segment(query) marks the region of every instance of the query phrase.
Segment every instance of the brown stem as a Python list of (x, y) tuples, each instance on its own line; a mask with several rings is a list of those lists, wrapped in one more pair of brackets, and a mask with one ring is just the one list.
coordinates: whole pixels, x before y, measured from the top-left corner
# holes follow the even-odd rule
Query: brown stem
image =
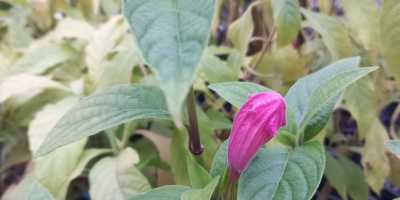
[(187, 98), (187, 106), (189, 121), (189, 125), (188, 129), (189, 135), (189, 148), (193, 155), (201, 155), (203, 151), (203, 148), (200, 141), (200, 135), (199, 131), (197, 118), (195, 101), (195, 97), (193, 89), (191, 88)]

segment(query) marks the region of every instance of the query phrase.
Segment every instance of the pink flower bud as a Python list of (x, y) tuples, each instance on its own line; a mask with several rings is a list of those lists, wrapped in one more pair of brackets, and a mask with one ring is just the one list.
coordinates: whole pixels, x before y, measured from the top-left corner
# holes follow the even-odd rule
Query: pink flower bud
[(263, 92), (252, 95), (248, 98), (245, 104), (241, 107), (234, 120), (229, 140), (228, 149), (228, 160), (230, 171), (231, 180), (236, 181), (262, 146), (275, 136), (279, 129), (286, 125), (286, 106), (284, 98), (278, 92)]

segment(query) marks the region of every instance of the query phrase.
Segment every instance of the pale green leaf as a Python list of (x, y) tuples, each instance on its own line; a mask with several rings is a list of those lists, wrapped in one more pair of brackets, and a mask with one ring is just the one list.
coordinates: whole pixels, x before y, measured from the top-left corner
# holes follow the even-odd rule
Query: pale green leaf
[(367, 182), (374, 192), (379, 193), (383, 187), (386, 179), (390, 172), (390, 165), (388, 157), (386, 155), (385, 146), (385, 142), (389, 140), (387, 132), (385, 128), (381, 123), (378, 118), (373, 119), (375, 120), (370, 121), (371, 125), (368, 132), (365, 137), (365, 145), (363, 149), (362, 156), (362, 160), (364, 167), (364, 172)]
[(125, 22), (123, 16), (117, 15), (112, 18), (104, 24), (97, 30), (94, 33), (85, 49), (86, 56), (85, 61), (88, 67), (90, 78), (97, 90), (99, 90), (118, 84), (124, 84), (129, 83), (131, 76), (133, 66), (138, 65), (141, 61), (141, 57), (132, 35), (127, 33), (129, 29), (129, 25)]
[[(361, 139), (365, 137), (369, 130), (372, 124), (371, 122), (374, 121), (381, 109), (380, 104), (380, 91), (375, 87), (373, 79), (370, 77), (366, 77), (361, 79), (355, 83), (348, 87), (344, 95), (344, 100), (346, 109), (348, 109), (352, 115), (353, 118), (357, 121), (358, 135)], [(369, 108), (369, 112), (365, 112), (365, 108)]]
[(139, 46), (143, 52), (143, 56), (149, 65), (155, 69), (160, 86), (166, 95), (169, 110), (172, 113), (176, 120), (180, 120), (180, 114), (182, 105), (193, 81), (196, 70), (202, 55), (203, 49), (207, 46), (211, 23), (214, 11), (214, 1), (182, 0), (166, 0), (162, 1), (154, 0), (124, 0), (124, 14), (128, 20), (137, 38)]
[(388, 141), (385, 146), (386, 146), (386, 148), (397, 156), (399, 156), (400, 158), (400, 141), (398, 140), (390, 140), (392, 141)]
[(48, 134), (51, 130), (61, 118), (70, 109), (78, 102), (78, 97), (69, 97), (60, 101), (55, 104), (50, 104), (45, 106), (41, 111), (37, 112), (34, 119), (30, 122), (28, 130), (29, 144), (31, 152), (35, 153)]
[(118, 125), (132, 120), (158, 118), (163, 119), (168, 119), (168, 112), (162, 92), (159, 89), (145, 86), (135, 86), (124, 85), (117, 86), (83, 99), (66, 114), (61, 119), (51, 131), (37, 152), (37, 157), (49, 153), (57, 148), (95, 134), (101, 131)]
[(252, 11), (261, 3), (258, 1), (253, 3), (247, 8), (246, 12), (241, 15), (238, 19), (231, 24), (230, 25), (228, 31), (228, 39), (232, 42), (234, 47), (239, 50), (242, 57), (242, 58), (246, 57), (246, 56), (248, 49), (249, 44), (252, 37), (255, 26), (253, 20)]
[(190, 190), (190, 188), (188, 187), (176, 185), (172, 185), (168, 186), (165, 186), (157, 188), (146, 193), (142, 195), (137, 196), (132, 198), (129, 199), (131, 200), (181, 200), (181, 195), (186, 191)]
[(218, 184), (220, 177), (218, 177), (220, 176), (216, 177), (210, 182), (202, 189), (192, 189), (184, 192), (181, 197), (181, 200), (210, 200), (214, 192), (214, 191)]
[(379, 9), (377, 4), (375, 0), (365, 0), (361, 2), (357, 0), (343, 0), (342, 2), (344, 11), (346, 16), (348, 20), (345, 22), (348, 22), (350, 28), (358, 40), (369, 50), (373, 50), (378, 48), (379, 40)]
[(224, 82), (222, 83), (212, 84), (208, 87), (215, 92), (234, 106), (238, 108), (240, 108), (251, 94), (261, 92), (271, 91), (271, 90), (267, 88), (257, 84), (249, 82)]
[(106, 157), (96, 163), (90, 172), (89, 176), (90, 188), (90, 194), (93, 199), (100, 200), (123, 200), (140, 194), (150, 189), (151, 187), (147, 179), (135, 166), (139, 161), (139, 156), (133, 149), (127, 148), (119, 153), (118, 157)]
[(66, 193), (69, 185), (70, 180), (69, 178), (75, 169), (79, 162), (81, 156), (83, 152), (87, 140), (86, 139), (79, 141), (60, 148), (53, 152), (45, 156), (35, 159), (33, 164), (34, 168), (33, 171), (34, 177), (56, 197), (61, 199), (65, 198)]
[(337, 19), (331, 16), (328, 16), (323, 14), (319, 14), (305, 9), (301, 9), (301, 11), (305, 16), (313, 29), (315, 29), (321, 36), (332, 57), (332, 61), (347, 57), (352, 56), (352, 44), (350, 38), (346, 29), (344, 25)]
[(300, 30), (301, 26), (301, 19), (300, 8), (299, 4), (297, 0), (272, 0), (271, 3), (272, 3), (273, 15), (277, 32), (277, 40), (278, 46), (282, 47), (288, 45), (293, 42), (296, 38)]
[(380, 34), (381, 48), (382, 52), (387, 68), (391, 71), (393, 75), (396, 79), (397, 85), (400, 85), (400, 36), (399, 38), (400, 30), (400, 14), (399, 16), (400, 8), (400, 1), (396, 0), (385, 0), (382, 7), (381, 11), (380, 22)]
[(302, 200), (307, 200), (311, 199), (321, 181), (325, 166), (325, 154), (323, 145), (315, 141), (296, 148), (292, 151), (283, 149), (264, 149), (258, 153), (245, 172), (241, 176), (239, 180), (238, 191), (238, 200), (246, 200), (250, 199), (254, 200), (275, 199), (279, 200), (283, 199)]
[(50, 44), (37, 42), (32, 44), (30, 48), (26, 51), (24, 55), (11, 66), (7, 67), (7, 71), (0, 73), (0, 81), (6, 75), (21, 73), (34, 74), (40, 74), (59, 64), (67, 61), (75, 57), (75, 55), (72, 49), (66, 45), (62, 44)]
[(25, 74), (18, 74), (20, 75), (11, 76), (6, 79), (0, 83), (0, 103), (1, 103), (10, 98), (15, 97), (26, 96), (28, 99), (40, 93), (46, 89), (56, 89), (61, 90), (68, 91), (69, 89), (59, 83), (54, 81), (49, 78), (44, 76), (40, 76)]

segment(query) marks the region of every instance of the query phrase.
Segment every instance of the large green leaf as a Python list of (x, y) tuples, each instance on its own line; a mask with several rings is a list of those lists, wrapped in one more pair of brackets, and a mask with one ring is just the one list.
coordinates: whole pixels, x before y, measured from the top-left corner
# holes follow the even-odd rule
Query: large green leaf
[(400, 140), (392, 140), (390, 141), (389, 141), (385, 144), (386, 148), (397, 156), (400, 156)]
[(301, 27), (301, 19), (300, 8), (299, 4), (297, 0), (272, 0), (273, 17), (274, 17), (275, 24), (277, 31), (277, 38), (278, 46), (282, 47), (287, 45), (296, 39)]
[(238, 188), (238, 200), (253, 200), (276, 199), (309, 200), (316, 190), (322, 178), (325, 166), (325, 154), (323, 145), (315, 141), (296, 148), (293, 151), (284, 149), (265, 149), (259, 152), (247, 169), (240, 177)]
[(345, 200), (348, 194), (352, 199), (357, 200), (361, 200), (368, 199), (369, 192), (368, 190), (368, 186), (366, 182), (361, 168), (354, 163), (350, 160), (343, 156), (339, 156), (338, 159), (333, 158), (331, 155), (327, 154), (325, 174), (330, 184), (337, 189), (338, 192)]
[(137, 196), (130, 199), (131, 200), (181, 200), (181, 195), (186, 191), (190, 190), (190, 188), (188, 187), (176, 185), (173, 185), (169, 186), (164, 186), (150, 191), (142, 195)]
[(156, 88), (144, 86), (134, 86), (125, 85), (121, 86), (117, 86), (83, 99), (66, 114), (61, 119), (52, 130), (40, 147), (36, 155), (39, 156), (49, 153), (57, 148), (95, 134), (101, 131), (132, 120), (155, 118), (165, 119), (168, 118), (168, 112), (162, 92)]
[(333, 17), (322, 14), (320, 14), (304, 9), (300, 9), (305, 16), (313, 29), (314, 29), (321, 34), (323, 40), (331, 55), (333, 60), (336, 60), (341, 58), (348, 57), (352, 55), (352, 46), (350, 38), (346, 29), (344, 25), (337, 19)]
[(208, 87), (214, 91), (223, 98), (236, 107), (239, 108), (243, 105), (249, 96), (250, 95), (254, 93), (260, 92), (271, 91), (271, 90), (267, 88), (257, 84), (249, 82), (222, 82), (224, 83), (212, 84)]
[(324, 127), (328, 120), (338, 97), (345, 88), (354, 82), (371, 72), (377, 69), (377, 67), (358, 67), (361, 59), (358, 57), (354, 57), (341, 60), (334, 63), (318, 71), (300, 79), (290, 88), (286, 96), (289, 113), (295, 114), (295, 118), (300, 131), (305, 133), (305, 141), (306, 141), (312, 138)]
[(124, 13), (130, 24), (137, 38), (139, 46), (147, 63), (154, 68), (161, 87), (165, 94), (170, 112), (178, 119), (180, 114), (181, 108), (187, 93), (191, 85), (204, 48), (207, 46), (210, 28), (214, 10), (214, 1), (182, 0), (166, 0), (162, 1), (154, 0), (124, 0)]
[(89, 175), (90, 187), (90, 194), (93, 199), (104, 200), (123, 200), (140, 194), (150, 189), (151, 187), (147, 179), (135, 166), (139, 161), (139, 156), (133, 149), (127, 148), (119, 153), (118, 157), (106, 157), (95, 164)]
[(383, 0), (383, 6), (381, 11), (380, 22), (380, 34), (381, 46), (384, 59), (388, 68), (393, 74), (396, 79), (397, 85), (400, 85), (400, 36), (399, 38), (400, 30), (399, 28), (400, 24), (400, 17), (399, 13), (400, 7), (400, 1), (396, 0)]

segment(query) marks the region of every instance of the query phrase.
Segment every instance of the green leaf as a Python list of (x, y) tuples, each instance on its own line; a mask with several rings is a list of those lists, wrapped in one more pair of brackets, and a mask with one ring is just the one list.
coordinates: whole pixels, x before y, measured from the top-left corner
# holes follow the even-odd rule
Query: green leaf
[(327, 160), (325, 174), (330, 184), (337, 189), (342, 198), (346, 199), (347, 194), (354, 200), (363, 200), (368, 199), (369, 193), (368, 186), (366, 182), (361, 168), (354, 163), (350, 160), (345, 157), (341, 156), (337, 159), (333, 158), (331, 155), (327, 154)]
[(96, 163), (90, 172), (89, 176), (90, 188), (90, 194), (93, 199), (104, 200), (123, 200), (140, 194), (150, 189), (151, 187), (147, 179), (135, 166), (139, 161), (139, 156), (133, 149), (127, 148), (119, 153), (118, 157), (106, 157)]
[(271, 91), (271, 90), (260, 85), (254, 83), (248, 82), (225, 82), (221, 83), (213, 84), (209, 85), (209, 88), (215, 92), (234, 106), (238, 108), (239, 108), (245, 103), (247, 99), (251, 94), (260, 92)]
[(217, 152), (214, 157), (212, 165), (210, 171), (210, 175), (213, 177), (219, 176), (223, 176), (224, 173), (227, 168), (228, 163), (227, 162), (227, 155), (228, 141), (225, 141), (225, 142), (221, 144)]
[(218, 184), (220, 177), (216, 177), (202, 189), (192, 189), (184, 192), (181, 197), (181, 200), (210, 200), (214, 192), (214, 191)]
[(274, 17), (275, 24), (277, 31), (277, 42), (279, 47), (282, 47), (288, 45), (295, 40), (300, 30), (301, 26), (301, 19), (300, 8), (299, 4), (297, 0), (272, 0), (273, 17)]
[(142, 195), (137, 196), (132, 198), (129, 199), (131, 200), (181, 200), (181, 195), (186, 191), (190, 190), (190, 188), (188, 187), (176, 185), (172, 185), (168, 186), (165, 186), (157, 188), (146, 193)]
[(83, 99), (75, 106), (59, 121), (46, 138), (37, 152), (37, 157), (49, 153), (57, 148), (95, 134), (101, 131), (118, 125), (132, 120), (158, 118), (163, 119), (168, 119), (168, 111), (162, 93), (159, 89), (145, 86), (134, 86), (125, 85), (121, 86), (117, 86)]
[(301, 11), (305, 16), (313, 29), (320, 33), (324, 42), (330, 53), (333, 61), (343, 58), (348, 57), (352, 55), (352, 44), (350, 38), (346, 29), (344, 25), (337, 19), (333, 17), (322, 14), (319, 14), (305, 9), (301, 9)]
[(204, 52), (200, 65), (201, 66), (200, 71), (200, 76), (204, 76), (204, 79), (211, 83), (214, 83), (226, 81), (232, 81), (237, 79), (239, 73), (239, 69), (235, 69), (230, 67), (227, 62), (220, 59), (212, 53), (215, 53), (209, 48), (207, 48)]
[(194, 159), (192, 155), (188, 154), (187, 155), (186, 162), (188, 171), (189, 179), (190, 177), (191, 186), (194, 188), (202, 188), (208, 184), (211, 180), (211, 177), (205, 169)]
[(388, 141), (385, 145), (388, 150), (397, 156), (400, 156), (400, 140), (390, 140), (392, 141)]
[(165, 93), (169, 109), (177, 121), (180, 120), (180, 114), (182, 105), (193, 81), (196, 70), (201, 58), (204, 48), (207, 46), (211, 23), (214, 11), (214, 1), (182, 0), (166, 0), (162, 1), (154, 0), (124, 0), (124, 14), (128, 20), (138, 41), (139, 46), (143, 52), (143, 56), (149, 65), (154, 69), (161, 88)]
[(400, 85), (400, 37), (397, 36), (400, 34), (399, 25), (400, 27), (400, 17), (399, 13), (400, 7), (400, 1), (394, 0), (385, 0), (382, 7), (381, 11), (380, 22), (380, 34), (381, 48), (383, 56), (385, 60), (385, 63), (387, 67), (393, 74), (396, 79), (397, 85)]
[(306, 200), (311, 199), (321, 181), (325, 166), (325, 154), (323, 145), (316, 141), (297, 147), (293, 151), (284, 149), (264, 149), (258, 153), (245, 172), (241, 176), (239, 180), (238, 191), (238, 199), (245, 200), (283, 199)]
[(341, 92), (349, 85), (371, 72), (377, 69), (377, 67), (359, 67), (360, 57), (354, 57), (341, 60), (334, 63), (318, 71), (300, 79), (290, 88), (286, 96), (286, 100), (288, 105), (288, 112), (295, 114), (295, 118), (300, 131), (305, 133), (305, 141), (312, 139), (326, 124)]
[(175, 183), (182, 185), (190, 185), (190, 180), (188, 171), (188, 167), (186, 163), (187, 155), (187, 150), (186, 146), (187, 142), (187, 138), (184, 131), (175, 130), (172, 134), (171, 149), (171, 158), (170, 163), (172, 171), (174, 175)]

